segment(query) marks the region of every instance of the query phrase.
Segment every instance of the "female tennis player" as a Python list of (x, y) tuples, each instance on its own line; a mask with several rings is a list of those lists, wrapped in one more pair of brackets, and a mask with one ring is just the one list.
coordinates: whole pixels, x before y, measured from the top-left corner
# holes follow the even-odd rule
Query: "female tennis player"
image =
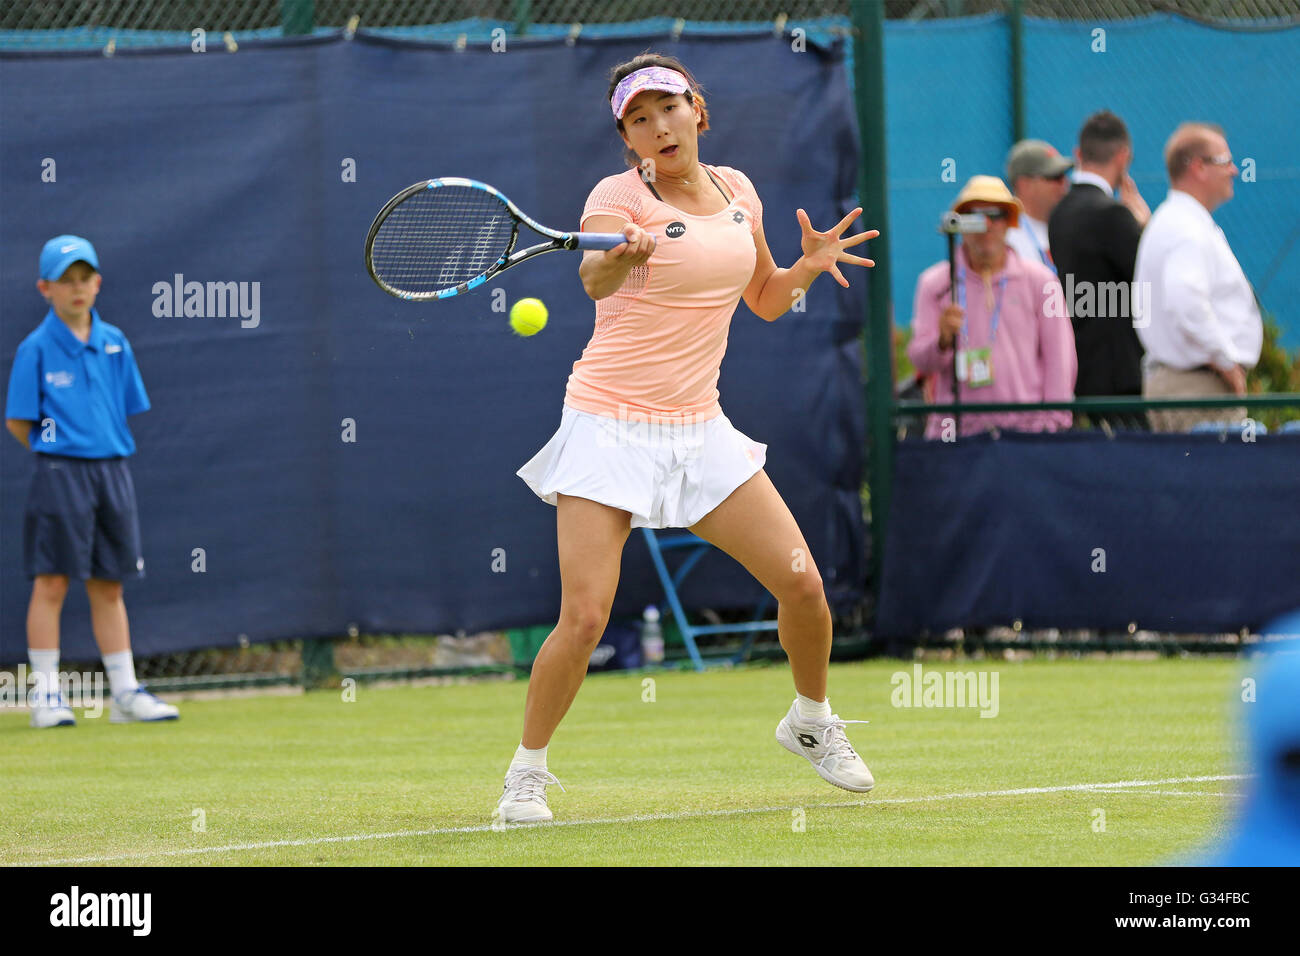
[(760, 200), (744, 172), (698, 161), (698, 135), (709, 128), (706, 104), (692, 75), (673, 57), (643, 54), (614, 68), (607, 96), (632, 169), (599, 181), (586, 200), (581, 229), (625, 235), (627, 242), (605, 252), (585, 252), (578, 272), (596, 310), (595, 332), (569, 377), (559, 430), (518, 473), (539, 497), (556, 507), (562, 597), (559, 621), (535, 658), (528, 690), (521, 743), (509, 767), (494, 819), (505, 823), (551, 821), (544, 788), (559, 781), (546, 769), (547, 746), (583, 681), (591, 654), (606, 628), (619, 577), (622, 550), (632, 527), (685, 527), (738, 560), (778, 601), (778, 637), (790, 660), (797, 698), (777, 728), (776, 737), (785, 748), (808, 759), (824, 779), (849, 791), (866, 792), (875, 781), (845, 736), (845, 722), (831, 711), (826, 690), (832, 623), (821, 578), (797, 524), (763, 469), (766, 447), (736, 430), (720, 409), (717, 383), (731, 319), (741, 298), (763, 320), (777, 320), (823, 271), (848, 287), (838, 264), (875, 265), (843, 250), (880, 235), (874, 230), (840, 238), (862, 211), (857, 208), (828, 232), (814, 231), (804, 210), (797, 210), (804, 254), (790, 269), (777, 268), (765, 241)]

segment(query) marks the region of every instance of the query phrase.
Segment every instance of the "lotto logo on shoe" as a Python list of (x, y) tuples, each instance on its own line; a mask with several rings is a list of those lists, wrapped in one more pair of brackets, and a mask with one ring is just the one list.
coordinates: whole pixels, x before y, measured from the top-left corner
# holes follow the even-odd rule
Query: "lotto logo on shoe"
[(818, 745), (818, 741), (813, 735), (805, 733), (800, 733), (796, 737), (804, 748), (813, 748)]

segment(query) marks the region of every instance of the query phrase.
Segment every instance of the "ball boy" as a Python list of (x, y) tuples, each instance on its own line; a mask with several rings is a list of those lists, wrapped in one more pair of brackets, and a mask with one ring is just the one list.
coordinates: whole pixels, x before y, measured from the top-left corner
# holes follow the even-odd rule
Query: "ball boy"
[(74, 714), (61, 693), (58, 677), (60, 614), (70, 579), (84, 580), (90, 605), (93, 633), (102, 654), (112, 696), (110, 722), (176, 720), (179, 711), (141, 688), (135, 675), (121, 581), (143, 574), (135, 496), (127, 459), (136, 450), (126, 417), (149, 410), (150, 405), (129, 342), (119, 329), (103, 321), (93, 306), (102, 281), (96, 251), (86, 239), (64, 234), (48, 241), (40, 254), (38, 288), (50, 307), (43, 321), (19, 346), (10, 375), (5, 416), (7, 429), (33, 453), (35, 468), (24, 517), (24, 560), (33, 588), (26, 622), (30, 665), (37, 681), (31, 709), (31, 726), (41, 728), (75, 724)]

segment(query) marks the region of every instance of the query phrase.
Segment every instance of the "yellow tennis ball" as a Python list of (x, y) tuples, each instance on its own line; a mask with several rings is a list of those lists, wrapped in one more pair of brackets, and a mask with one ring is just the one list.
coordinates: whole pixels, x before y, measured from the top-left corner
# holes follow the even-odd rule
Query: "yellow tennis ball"
[(544, 304), (538, 298), (526, 298), (517, 301), (511, 309), (509, 322), (512, 329), (521, 336), (531, 336), (543, 329), (547, 324), (548, 312)]

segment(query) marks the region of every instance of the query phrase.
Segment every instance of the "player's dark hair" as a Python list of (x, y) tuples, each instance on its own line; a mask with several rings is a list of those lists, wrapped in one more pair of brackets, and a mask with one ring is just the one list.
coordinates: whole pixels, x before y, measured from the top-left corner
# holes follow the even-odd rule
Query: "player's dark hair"
[(1131, 145), (1130, 135), (1124, 122), (1119, 116), (1108, 110), (1103, 110), (1093, 114), (1086, 119), (1079, 133), (1078, 144), (1080, 158), (1083, 162), (1091, 164), (1104, 164), (1110, 161), (1121, 148)]
[[(654, 66), (664, 67), (681, 73), (688, 81), (690, 89), (684, 94), (689, 102), (693, 102), (699, 106), (701, 118), (697, 125), (697, 132), (702, 133), (709, 129), (709, 116), (702, 90), (692, 74), (679, 60), (671, 56), (648, 52), (643, 52), (632, 59), (616, 66), (611, 70), (609, 86), (606, 95), (606, 104), (611, 100), (619, 82), (632, 73), (643, 68)], [(628, 148), (623, 155), (629, 166), (638, 166), (640, 161), (635, 151)], [(624, 132), (624, 121), (620, 119), (616, 121), (616, 127), (620, 134)]]

